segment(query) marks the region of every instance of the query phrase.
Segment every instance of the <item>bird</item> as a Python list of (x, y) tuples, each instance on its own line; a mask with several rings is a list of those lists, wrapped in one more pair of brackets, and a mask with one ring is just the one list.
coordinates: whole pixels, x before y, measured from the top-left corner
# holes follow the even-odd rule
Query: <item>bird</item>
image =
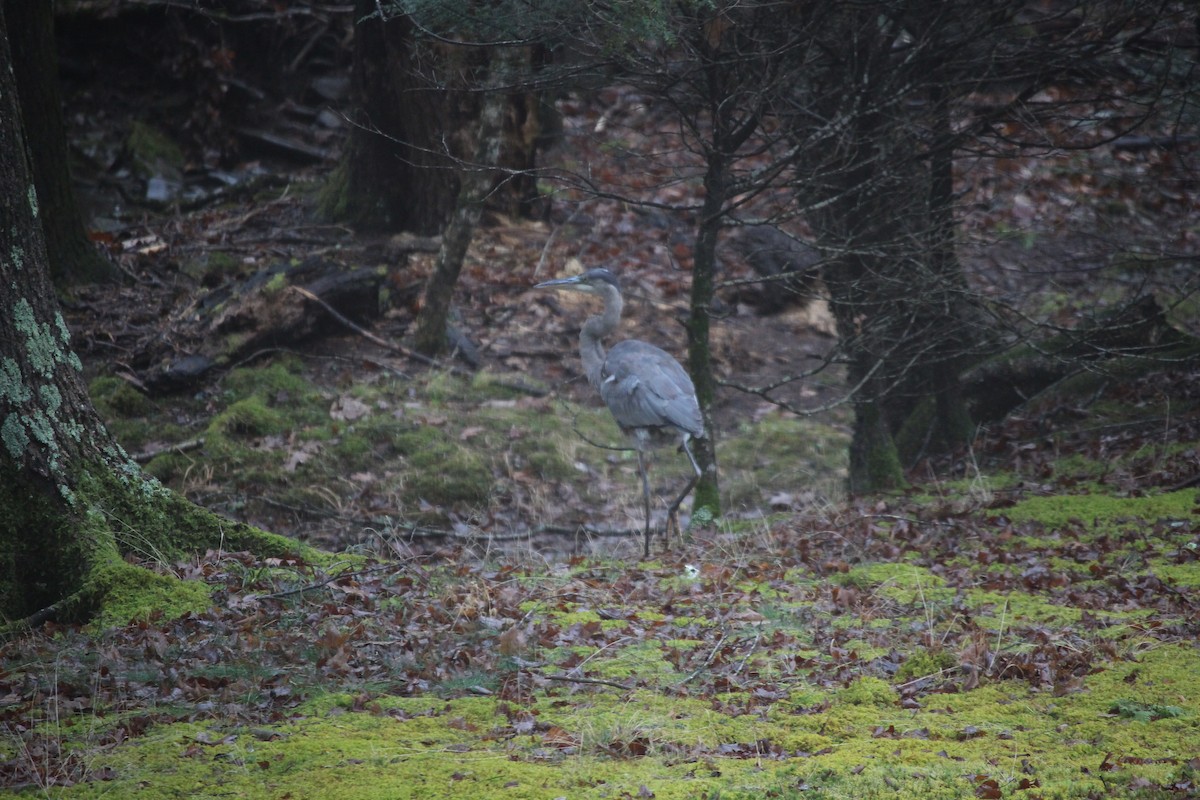
[(642, 484), (645, 516), (644, 557), (650, 557), (650, 495), (646, 461), (646, 449), (677, 439), (695, 472), (669, 508), (663, 542), (669, 547), (669, 534), (672, 523), (679, 532), (677, 513), (679, 507), (703, 474), (689, 445), (690, 440), (705, 438), (705, 426), (692, 380), (679, 362), (663, 349), (638, 339), (623, 339), (606, 352), (602, 341), (617, 329), (623, 308), (623, 300), (618, 277), (608, 269), (594, 268), (577, 275), (538, 283), (534, 288), (574, 291), (601, 297), (604, 302), (603, 313), (585, 319), (579, 338), (582, 363), (589, 382), (597, 390), (623, 433), (633, 439)]

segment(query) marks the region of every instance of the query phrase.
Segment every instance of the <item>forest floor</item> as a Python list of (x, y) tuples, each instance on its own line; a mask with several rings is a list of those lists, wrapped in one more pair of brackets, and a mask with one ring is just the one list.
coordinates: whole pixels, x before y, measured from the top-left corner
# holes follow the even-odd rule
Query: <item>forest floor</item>
[[(914, 468), (911, 489), (876, 498), (847, 498), (842, 490), (848, 434), (841, 376), (831, 368), (794, 385), (781, 395), (799, 414), (726, 386), (714, 410), (725, 517), (642, 560), (636, 465), (616, 431), (580, 374), (574, 336), (590, 305), (529, 288), (579, 263), (620, 270), (631, 295), (622, 331), (681, 355), (688, 280), (688, 224), (617, 203), (562, 194), (544, 221), (488, 216), (470, 252), (457, 297), (460, 327), (479, 347), (481, 368), (416, 363), (348, 329), (269, 347), (183, 393), (147, 395), (138, 389), (148, 343), (165, 341), (187, 353), (183, 324), (206, 297), (272, 266), (313, 259), (386, 269), (395, 297), (421, 282), (431, 256), (396, 263), (394, 243), (314, 220), (314, 194), (330, 164), (241, 163), (252, 190), (152, 207), (128, 203), (150, 180), (111, 169), (90, 196), (127, 284), (80, 289), (66, 306), (97, 406), (126, 448), (167, 484), (209, 508), (314, 546), (284, 560), (216, 550), (181, 561), (143, 552), (146, 566), (209, 585), (212, 605), (183, 614), (78, 626), (48, 625), (0, 649), (0, 785), (29, 797), (449, 798), (454, 797), (1183, 797), (1200, 795), (1200, 374), (1189, 364), (1099, 375), (1087, 388), (1055, 387), (980, 434), (971, 450)], [(1191, 287), (1198, 244), (1195, 153), (1108, 149), (1025, 162), (979, 164), (961, 176), (967, 268), (980, 292), (1021, 302), (1065, 326), (1120, 299), (1120, 287), (1149, 286), (1179, 328), (1197, 333)], [(720, 378), (749, 386), (810, 369), (833, 345), (829, 318), (812, 302), (769, 316), (726, 292), (728, 313), (713, 334)], [(618, 89), (567, 101), (565, 154), (596, 169), (654, 139), (660, 120), (634, 93)], [(131, 122), (96, 85), (75, 85), (76, 140), (86, 153), (126, 152)], [(683, 457), (664, 450), (651, 468), (658, 499), (687, 474)], [(402, 344), (413, 307), (394, 304), (370, 327), (373, 335)], [(1146, 265), (1150, 242), (1191, 257)], [(310, 143), (336, 149), (337, 133)], [(731, 255), (728, 275), (747, 274)]]

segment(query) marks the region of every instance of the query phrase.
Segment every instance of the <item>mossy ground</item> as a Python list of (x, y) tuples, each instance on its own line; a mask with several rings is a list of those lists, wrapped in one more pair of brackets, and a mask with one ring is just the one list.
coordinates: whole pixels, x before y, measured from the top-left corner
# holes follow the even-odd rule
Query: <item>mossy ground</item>
[[(43, 758), (42, 781), (19, 792), (30, 797), (196, 796), (331, 798), (414, 797), (776, 797), (1013, 797), (1186, 796), (1200, 761), (1200, 649), (1197, 645), (1195, 490), (1137, 497), (1063, 496), (1058, 504), (1037, 496), (997, 512), (967, 514), (953, 521), (986, 532), (1020, 524), (1040, 531), (1011, 546), (1010, 573), (995, 572), (986, 555), (997, 541), (940, 525), (845, 530), (839, 537), (777, 529), (752, 549), (713, 537), (639, 567), (604, 558), (538, 566), (501, 560), (477, 566), (347, 567), (349, 578), (317, 581), (323, 571), (243, 558), (198, 565), (212, 587), (214, 610), (182, 619), (88, 634), (68, 631), (6, 648), (0, 678), (10, 697), (0, 755), (9, 766)], [(1113, 546), (1091, 562), (1102, 569), (1062, 583), (1031, 572), (1032, 566), (1101, 539)], [(946, 569), (960, 550), (970, 567)], [(94, 655), (77, 657), (87, 641)]]
[[(486, 373), (473, 379), (437, 372), (422, 382), (383, 372), (349, 384), (312, 378), (311, 364), (292, 356), (232, 371), (210, 392), (169, 404), (148, 401), (121, 380), (97, 379), (92, 394), (131, 452), (202, 436), (203, 448), (156, 456), (147, 468), (197, 500), (268, 526), (273, 519), (326, 546), (350, 548), (355, 554), (293, 561), (219, 552), (185, 562), (147, 557), (169, 585), (189, 576), (198, 594), (156, 600), (152, 580), (129, 592), (134, 608), (84, 631), (58, 628), (6, 646), (0, 666), (0, 771), (22, 795), (72, 798), (218, 796), (254, 798), (491, 797), (1029, 797), (1179, 797), (1196, 786), (1200, 755), (1200, 652), (1195, 611), (1200, 584), (1195, 491), (1130, 490), (1108, 479), (1138, 465), (1186, 458), (1186, 448), (1134, 448), (1103, 466), (1081, 453), (1063, 466), (1076, 478), (1071, 491), (1030, 490), (1022, 473), (983, 474), (854, 507), (836, 501), (845, 442), (836, 429), (773, 414), (719, 438), (727, 509), (777, 513), (723, 522), (641, 564), (605, 540), (587, 556), (558, 561), (528, 547), (444, 560), (373, 561), (405, 550), (394, 543), (413, 527), (478, 530), (537, 519), (567, 526), (598, 516), (640, 528), (640, 496), (633, 453), (596, 448), (621, 439), (602, 408), (528, 394), (528, 379)], [(683, 460), (663, 451), (654, 465), (655, 496), (687, 474)]]
[[(356, 545), (375, 548), (396, 538), (452, 529), (485, 537), (492, 532), (506, 535), (548, 527), (563, 530), (627, 530), (626, 545), (636, 548), (643, 519), (636, 457), (606, 411), (595, 403), (581, 406), (559, 396), (539, 397), (545, 388), (523, 376), (482, 372), (471, 378), (435, 371), (419, 381), (380, 373), (345, 387), (335, 374), (323, 380), (313, 364), (293, 356), (232, 370), (211, 389), (194, 397), (152, 402), (118, 377), (98, 377), (90, 384), (94, 401), (128, 452), (159, 452), (145, 464), (146, 471), (186, 496), (221, 513), (334, 550)], [(835, 428), (772, 414), (758, 423), (722, 433), (718, 445), (724, 505), (735, 518), (774, 502), (784, 509), (837, 498), (844, 473), (845, 436)], [(663, 525), (666, 498), (689, 477), (686, 459), (668, 448), (654, 453), (651, 469), (655, 527)], [(203, 445), (180, 453), (168, 446), (199, 438)], [(604, 538), (593, 547), (610, 550), (618, 543)], [(800, 497), (789, 492), (797, 485), (814, 486)]]

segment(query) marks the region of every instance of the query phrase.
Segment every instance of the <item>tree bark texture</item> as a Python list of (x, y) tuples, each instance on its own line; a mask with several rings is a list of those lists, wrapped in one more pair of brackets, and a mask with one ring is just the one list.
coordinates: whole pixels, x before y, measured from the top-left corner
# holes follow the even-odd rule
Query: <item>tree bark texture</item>
[(457, 133), (470, 116), (463, 100), (440, 85), (434, 76), (435, 51), (416, 46), (413, 24), (403, 15), (380, 20), (375, 1), (357, 0), (352, 82), (354, 99), (360, 113), (351, 130), (342, 164), (325, 190), (322, 202), (326, 215), (366, 229), (409, 231), (423, 235), (437, 234), (452, 211), (458, 190), (457, 175), (451, 167), (455, 157), (462, 153), (462, 143)]
[(695, 442), (695, 455), (702, 474), (694, 490), (693, 517), (699, 509), (706, 509), (711, 519), (720, 516), (719, 482), (715, 450), (715, 433), (711, 421), (711, 408), (715, 399), (716, 387), (713, 371), (710, 336), (711, 310), (715, 287), (717, 241), (726, 201), (725, 159), (714, 153), (710, 158), (705, 181), (706, 194), (698, 225), (693, 257), (692, 289), (687, 326), (688, 352), (688, 370), (694, 385), (708, 436)]
[(3, 0), (11, 36), (10, 43), (22, 119), (27, 139), (37, 144), (32, 153), (32, 170), (41, 210), (39, 217), (44, 234), (52, 278), (59, 286), (115, 279), (119, 271), (98, 252), (87, 236), (71, 185), (67, 139), (62, 119), (53, 23), (53, 3), (22, 0)]
[(43, 211), (33, 182), (31, 158), (22, 133), (6, 29), (0, 18), (0, 153), (0, 206), (4, 223), (0, 228), (0, 350), (0, 465), (5, 523), (0, 539), (0, 610), (18, 615), (41, 603), (51, 602), (82, 574), (80, 563), (66, 563), (72, 545), (59, 521), (68, 515), (76, 487), (76, 464), (88, 454), (113, 446), (89, 402), (81, 378), (82, 365), (69, 346), (69, 331), (57, 308), (47, 269), (48, 259), (42, 231)]

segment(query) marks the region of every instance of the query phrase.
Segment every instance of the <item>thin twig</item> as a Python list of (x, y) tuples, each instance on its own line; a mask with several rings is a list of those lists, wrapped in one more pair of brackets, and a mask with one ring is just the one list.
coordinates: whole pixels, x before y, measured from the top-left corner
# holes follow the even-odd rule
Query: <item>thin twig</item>
[(594, 447), (601, 449), (620, 452), (633, 452), (638, 448), (627, 446), (609, 445), (596, 442), (580, 431), (576, 424), (573, 421), (573, 432), (577, 435), (584, 441)]
[(587, 201), (582, 201), (577, 203), (571, 213), (565, 221), (552, 229), (543, 247), (537, 264), (533, 273), (533, 278), (538, 278), (541, 274), (549, 252), (556, 238), (561, 230), (565, 227), (571, 225), (577, 216), (579, 215)]
[(143, 464), (147, 463), (159, 455), (166, 453), (184, 453), (202, 447), (205, 442), (205, 437), (199, 437), (194, 439), (186, 440), (182, 442), (147, 449), (131, 456), (136, 463)]
[(441, 364), (438, 360), (429, 357), (382, 338), (358, 325), (337, 311), (314, 293), (302, 287), (292, 285), (291, 289), (306, 298), (319, 304), (337, 321), (375, 344), (388, 350), (427, 365), (448, 369), (451, 373), (470, 376), (471, 372), (452, 365)]
[(715, 646), (711, 650), (708, 656), (702, 664), (686, 677), (676, 684), (674, 688), (679, 688), (696, 678), (698, 675), (709, 667), (727, 638), (723, 633)]
[(736, 675), (742, 671), (751, 657), (756, 651), (760, 641), (761, 641), (761, 627), (756, 633), (755, 639), (749, 651), (738, 666), (732, 674)]
[(0, 631), (0, 643), (8, 641), (25, 631), (31, 630), (54, 618), (63, 607), (70, 601), (76, 599), (76, 595), (71, 595), (24, 618), (5, 626)]
[(608, 680), (595, 678), (573, 677), (558, 675), (543, 675), (544, 679), (555, 681), (589, 684), (604, 685), (628, 691), (633, 690), (637, 685), (631, 686)]
[(259, 599), (275, 599), (298, 594), (317, 589), (344, 578), (350, 578), (390, 569), (396, 569), (398, 565), (390, 563), (385, 565), (354, 571), (338, 573), (318, 582), (288, 590), (258, 596)]
[(900, 690), (919, 683), (942, 675), (947, 673), (959, 671), (962, 667), (955, 666), (941, 669), (935, 672), (912, 679), (903, 683), (894, 685), (892, 688), (896, 690)]

